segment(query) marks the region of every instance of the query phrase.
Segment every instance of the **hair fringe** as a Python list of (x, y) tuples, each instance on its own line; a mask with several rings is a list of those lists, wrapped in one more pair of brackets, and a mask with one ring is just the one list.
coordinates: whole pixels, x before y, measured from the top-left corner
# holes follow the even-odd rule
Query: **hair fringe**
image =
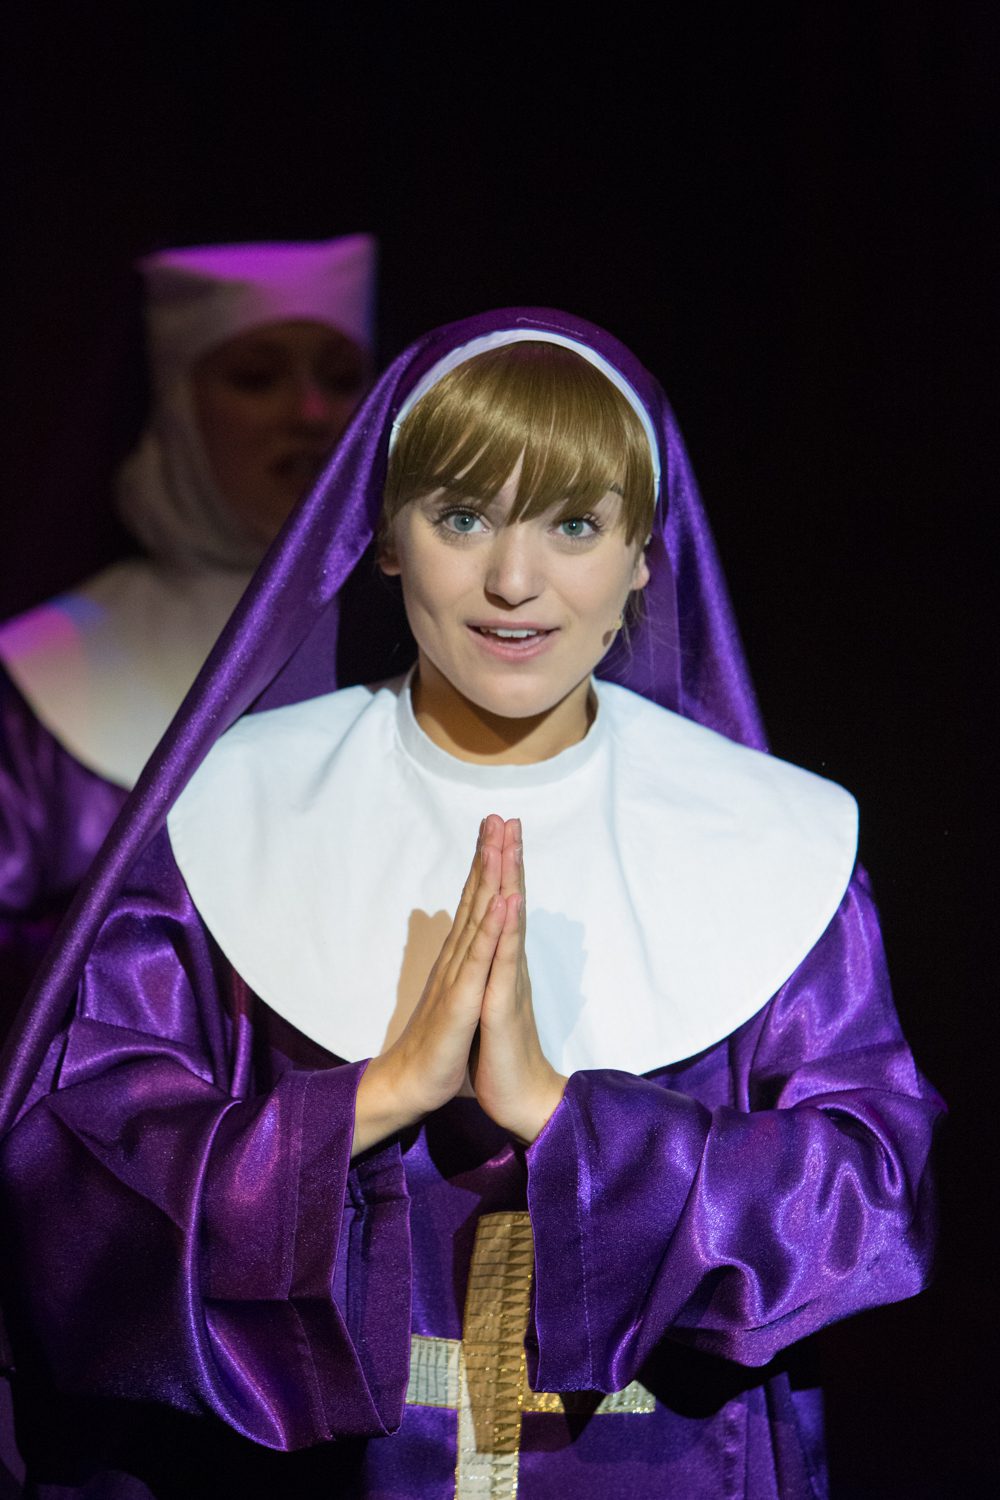
[(388, 465), (381, 528), (384, 533), (407, 503), (438, 490), (452, 490), (473, 508), (485, 506), (505, 484), (523, 454), (522, 469), (509, 521), (529, 519), (560, 505), (558, 520), (570, 519), (597, 505), (610, 489), (622, 493), (621, 523), (629, 544), (645, 538), (651, 529), (654, 502), (653, 465), (646, 434), (632, 405), (604, 374), (573, 351), (542, 341), (524, 341), (478, 355), (448, 373), (420, 399), (403, 423)]

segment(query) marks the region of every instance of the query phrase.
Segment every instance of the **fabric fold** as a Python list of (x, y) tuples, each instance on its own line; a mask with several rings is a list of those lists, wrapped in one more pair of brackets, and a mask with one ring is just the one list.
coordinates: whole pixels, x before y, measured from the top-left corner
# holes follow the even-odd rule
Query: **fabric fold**
[[(167, 852), (153, 849), (132, 895), (93, 953), (77, 1013), (67, 1027), (55, 1090), (28, 1112), (4, 1145), (4, 1176), (14, 1230), (9, 1249), (15, 1271), (30, 1263), (21, 1312), (41, 1341), (51, 1383), (61, 1392), (162, 1402), (188, 1412), (213, 1412), (240, 1433), (265, 1446), (291, 1450), (338, 1437), (383, 1434), (399, 1425), (408, 1372), (410, 1260), (409, 1205), (398, 1146), (390, 1146), (351, 1169), (355, 1090), (366, 1064), (307, 1066), (271, 1047), (267, 1067), (243, 1098), (232, 1094), (240, 1030), (216, 975), (225, 970), (197, 921)], [(204, 1027), (195, 1012), (194, 987), (202, 1000), (212, 984), (220, 1027)], [(115, 961), (122, 944), (131, 944), (140, 925), (148, 940), (146, 956), (126, 966)], [(159, 1036), (143, 1028), (159, 1017)]]
[[(892, 1011), (875, 913), (863, 875), (857, 877), (824, 937), (768, 1007), (728, 1040), (733, 1084), (726, 1097), (696, 1102), (678, 1074), (698, 1067), (698, 1058), (671, 1073), (671, 1084), (609, 1071), (585, 1071), (572, 1076), (564, 1099), (528, 1154), (528, 1198), (535, 1238), (534, 1324), (528, 1339), (530, 1381), (535, 1389), (620, 1390), (637, 1376), (663, 1337), (750, 1367), (764, 1365), (792, 1342), (864, 1307), (913, 1295), (927, 1279), (932, 1208), (925, 1186), (927, 1154), (940, 1100), (916, 1073)], [(828, 977), (843, 971), (859, 980), (848, 998)]]

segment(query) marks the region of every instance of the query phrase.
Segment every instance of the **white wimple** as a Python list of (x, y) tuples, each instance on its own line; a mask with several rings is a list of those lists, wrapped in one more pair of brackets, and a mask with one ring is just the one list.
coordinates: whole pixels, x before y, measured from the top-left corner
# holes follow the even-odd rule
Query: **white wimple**
[(90, 770), (129, 790), (175, 713), (248, 582), (251, 573), (210, 568), (178, 570), (150, 558), (118, 562), (71, 591), (0, 626), (0, 659), (40, 721), (63, 747)]
[(213, 749), (172, 811), (168, 827), (176, 859), (199, 911), (233, 966), (271, 1007), (334, 1054), (352, 1061), (379, 1052), (389, 1027), (415, 1002), (449, 924), (470, 864), (480, 819), (490, 811), (524, 821), (528, 953), (536, 1017), (546, 1055), (562, 1072), (599, 1067), (642, 1073), (709, 1047), (751, 1017), (792, 973), (829, 925), (851, 876), (857, 843), (854, 799), (831, 782), (736, 744), (617, 686), (597, 682), (598, 716), (584, 740), (549, 760), (526, 766), (481, 766), (457, 760), (430, 742), (415, 721), (407, 687), (398, 681), (376, 689), (357, 687), (241, 720)]

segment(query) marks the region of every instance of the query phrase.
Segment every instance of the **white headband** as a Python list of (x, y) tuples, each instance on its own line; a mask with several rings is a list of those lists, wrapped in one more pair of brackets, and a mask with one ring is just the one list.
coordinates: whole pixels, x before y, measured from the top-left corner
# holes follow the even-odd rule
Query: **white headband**
[(400, 427), (419, 400), (448, 373), (482, 353), (519, 342), (539, 342), (555, 344), (575, 352), (600, 371), (625, 397), (639, 418), (648, 441), (652, 458), (655, 494), (659, 496), (660, 474), (659, 446), (650, 416), (635, 390), (618, 369), (588, 345), (566, 336), (539, 329), (499, 330), (479, 337), (450, 351), (424, 375), (404, 401), (392, 425), (389, 442), (390, 453), (395, 445)]

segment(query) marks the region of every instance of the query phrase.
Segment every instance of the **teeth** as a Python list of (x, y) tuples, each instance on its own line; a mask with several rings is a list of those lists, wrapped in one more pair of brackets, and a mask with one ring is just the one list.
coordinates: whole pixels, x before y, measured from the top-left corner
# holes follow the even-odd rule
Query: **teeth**
[(536, 636), (540, 632), (533, 630), (523, 630), (493, 629), (485, 627), (480, 627), (481, 633), (493, 635), (503, 639), (524, 639)]

